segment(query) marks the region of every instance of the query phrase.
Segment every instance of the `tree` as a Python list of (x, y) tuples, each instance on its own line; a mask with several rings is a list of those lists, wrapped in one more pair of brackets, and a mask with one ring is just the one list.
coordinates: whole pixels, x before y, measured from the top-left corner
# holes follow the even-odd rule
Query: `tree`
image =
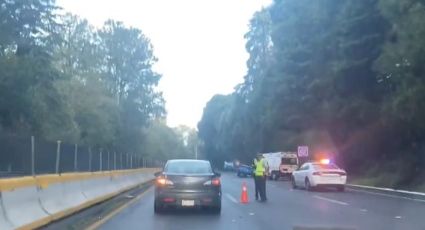
[[(105, 148), (135, 154), (148, 154), (142, 142), (151, 138), (149, 133), (145, 132), (152, 122), (165, 117), (164, 100), (160, 91), (156, 88), (161, 75), (153, 71), (152, 66), (156, 61), (150, 41), (139, 29), (127, 27), (122, 23), (110, 20), (98, 31), (85, 20), (71, 14), (58, 15), (58, 8), (53, 0), (9, 1), (0, 2), (0, 89), (0, 131), (22, 135), (35, 135), (40, 139), (52, 141), (60, 140), (89, 146)], [(178, 143), (180, 139), (171, 129), (172, 134), (166, 135), (170, 142)], [(162, 127), (165, 133), (170, 133), (170, 128)], [(182, 156), (186, 153), (183, 144), (181, 148)]]
[(54, 30), (56, 26), (56, 16), (55, 11), (57, 8), (54, 0), (35, 0), (33, 1), (2, 1), (0, 7), (0, 31), (2, 31), (0, 38), (0, 56), (4, 56), (8, 53), (14, 53), (18, 55), (28, 54), (33, 47), (44, 46), (47, 40), (54, 36)]

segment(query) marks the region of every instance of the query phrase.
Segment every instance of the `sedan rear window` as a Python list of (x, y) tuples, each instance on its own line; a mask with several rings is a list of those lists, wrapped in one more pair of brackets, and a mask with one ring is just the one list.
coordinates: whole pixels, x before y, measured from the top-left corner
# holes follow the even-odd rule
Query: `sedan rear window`
[(321, 170), (336, 169), (340, 169), (334, 164), (313, 164), (314, 168), (317, 170)]
[(191, 174), (213, 174), (212, 169), (210, 163), (205, 161), (171, 161), (173, 162), (168, 162), (164, 170), (165, 173), (170, 174), (186, 174), (184, 175)]

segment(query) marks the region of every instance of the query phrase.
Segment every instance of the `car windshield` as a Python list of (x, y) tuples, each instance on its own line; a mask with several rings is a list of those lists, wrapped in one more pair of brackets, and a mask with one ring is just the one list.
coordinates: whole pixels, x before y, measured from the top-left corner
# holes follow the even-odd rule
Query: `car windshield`
[(297, 165), (297, 159), (295, 158), (282, 158), (281, 163), (281, 164), (290, 165)]
[(314, 169), (319, 170), (324, 170), (335, 169), (339, 169), (339, 167), (338, 167), (334, 164), (313, 164)]
[(193, 174), (193, 175), (200, 174), (212, 174), (213, 172), (209, 162), (205, 161), (170, 161), (172, 162), (168, 162), (164, 170), (165, 174), (182, 174), (186, 175)]

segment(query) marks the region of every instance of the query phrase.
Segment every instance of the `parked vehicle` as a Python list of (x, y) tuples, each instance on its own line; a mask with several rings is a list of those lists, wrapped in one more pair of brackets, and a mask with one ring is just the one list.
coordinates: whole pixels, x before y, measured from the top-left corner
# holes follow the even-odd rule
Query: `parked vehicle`
[(242, 177), (253, 176), (253, 168), (251, 166), (245, 165), (240, 165), (237, 170), (237, 175), (238, 177)]
[(232, 162), (224, 161), (224, 163), (223, 170), (226, 171), (234, 171), (235, 169), (234, 162)]
[(274, 153), (264, 153), (263, 156), (267, 162), (269, 167), (269, 172), (270, 179), (274, 180), (278, 180), (281, 177), (291, 178), (293, 172), (298, 169), (299, 160), (296, 152), (276, 152)]
[(310, 191), (318, 187), (336, 187), (340, 191), (344, 191), (347, 178), (346, 171), (340, 168), (334, 164), (327, 161), (320, 162), (316, 162), (306, 163), (301, 166), (298, 170), (293, 173), (292, 180), (292, 184), (293, 188), (303, 187)]

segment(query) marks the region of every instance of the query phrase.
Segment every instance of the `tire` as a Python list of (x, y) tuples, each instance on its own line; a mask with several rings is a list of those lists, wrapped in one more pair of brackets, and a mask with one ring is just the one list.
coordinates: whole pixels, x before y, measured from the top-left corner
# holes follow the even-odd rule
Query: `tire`
[(220, 205), (211, 207), (211, 211), (213, 214), (217, 214), (217, 215), (221, 213), (221, 203)]
[(314, 190), (313, 185), (312, 187), (308, 178), (306, 178), (305, 181), (305, 187), (307, 191), (313, 191)]
[(154, 203), (154, 212), (155, 214), (159, 214), (163, 213), (164, 209), (164, 207), (156, 201)]
[(337, 187), (337, 190), (340, 192), (344, 192), (345, 190), (345, 185), (341, 185)]
[(296, 186), (295, 178), (293, 176), (291, 177), (292, 187), (293, 189), (297, 189), (297, 184)]
[(277, 173), (276, 172), (272, 172), (271, 176), (271, 180), (273, 180), (277, 181), (279, 177)]

